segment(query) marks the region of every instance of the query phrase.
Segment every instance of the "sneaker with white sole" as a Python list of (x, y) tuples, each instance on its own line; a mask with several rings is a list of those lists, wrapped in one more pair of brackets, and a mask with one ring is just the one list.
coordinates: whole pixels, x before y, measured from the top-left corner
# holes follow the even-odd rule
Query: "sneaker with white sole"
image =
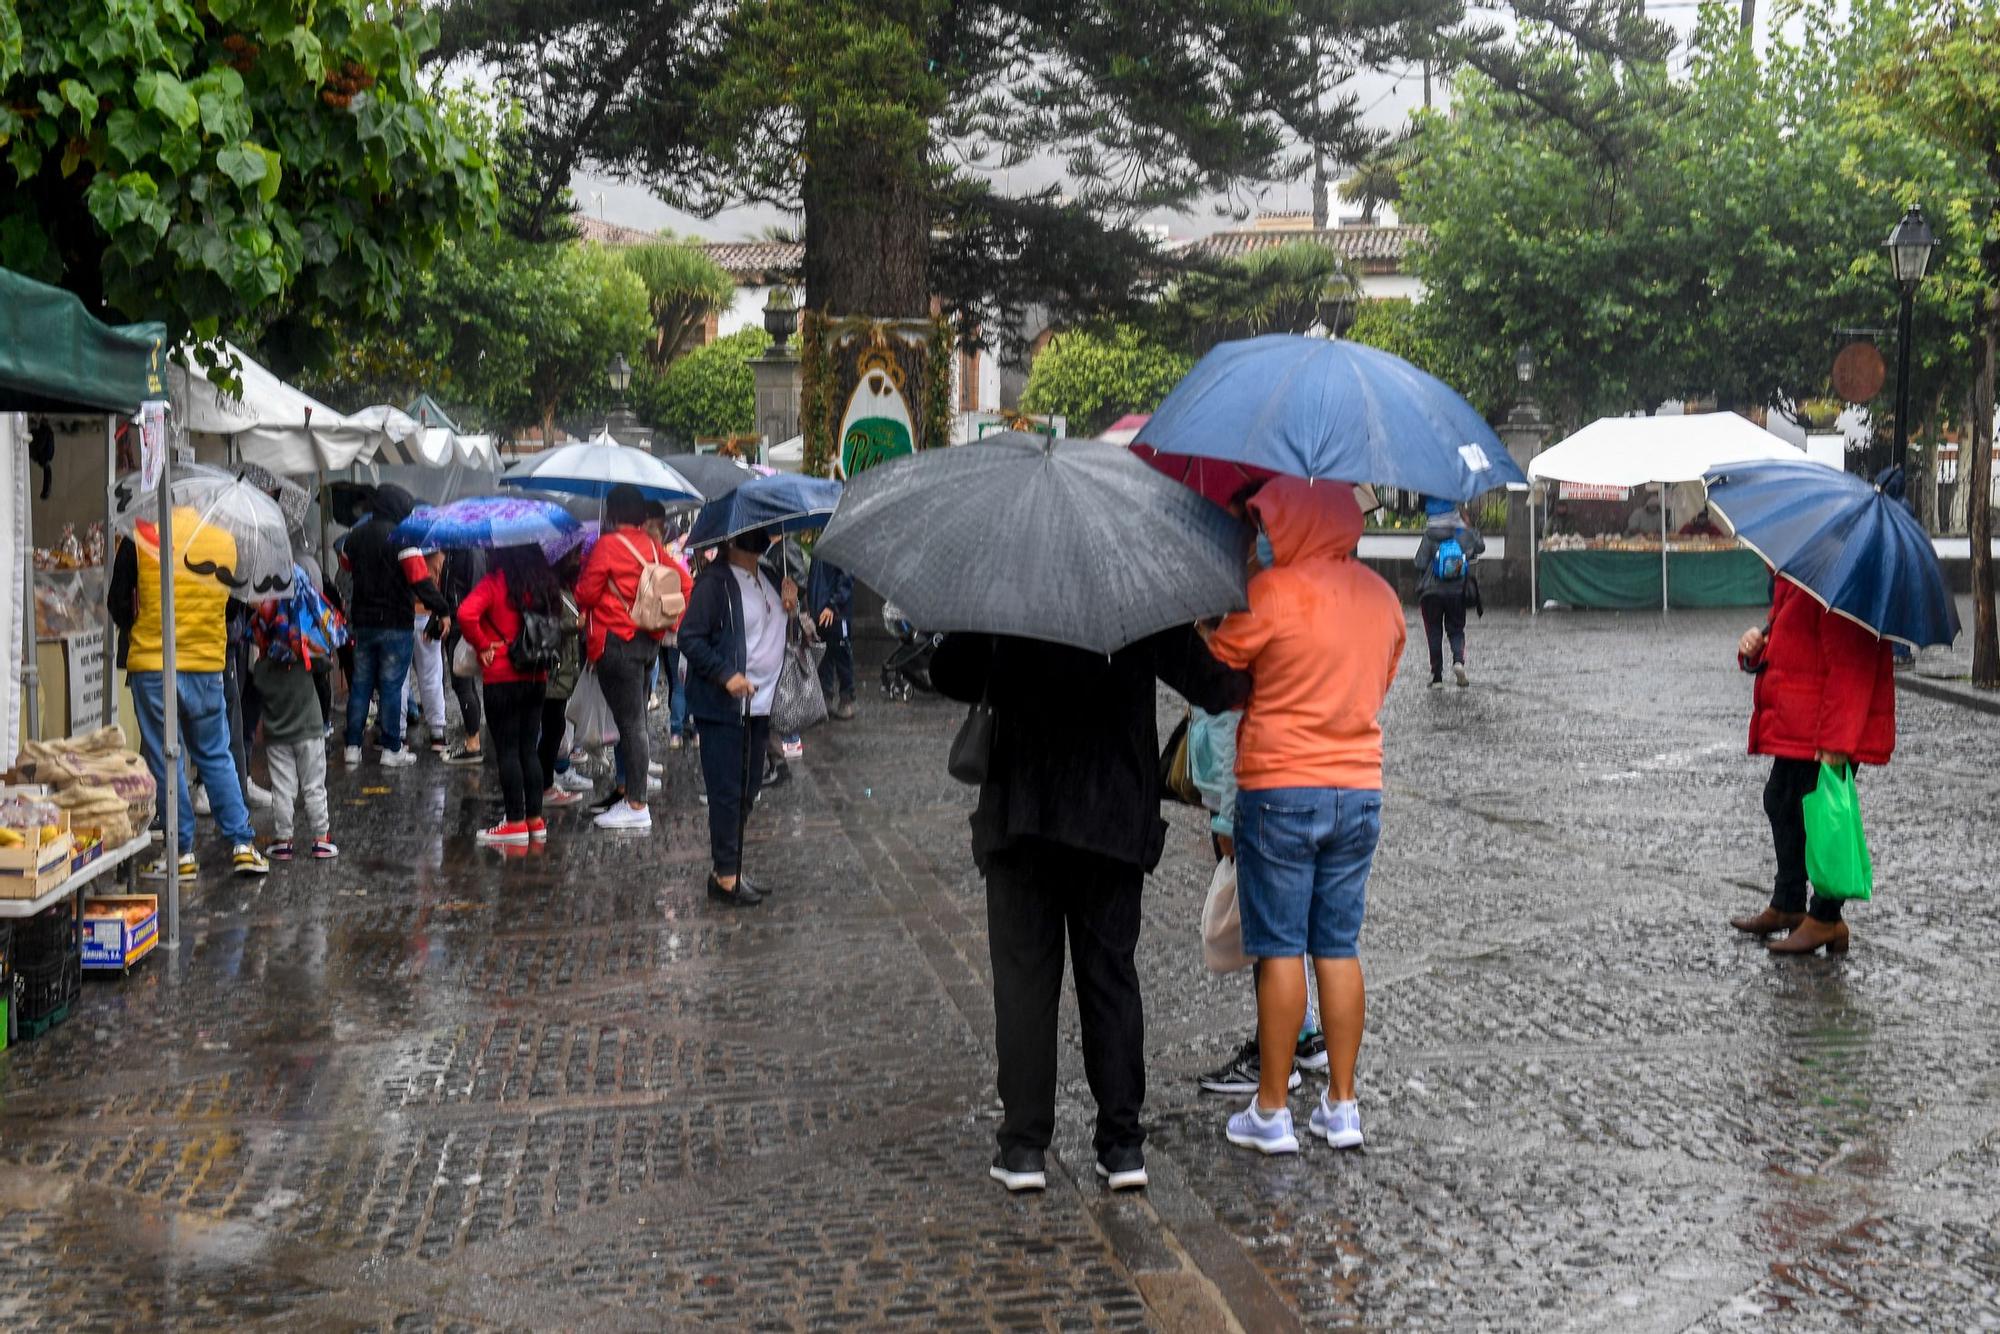
[(1295, 1073), (1299, 1070), (1322, 1072), (1328, 1068), (1329, 1055), (1323, 1030), (1301, 1034), (1296, 1046), (1294, 1061)]
[(1300, 1148), (1289, 1108), (1281, 1108), (1267, 1116), (1258, 1108), (1254, 1096), (1251, 1105), (1230, 1117), (1226, 1129), (1226, 1138), (1231, 1144), (1256, 1150), (1267, 1155), (1296, 1154)]
[(1323, 1138), (1335, 1149), (1359, 1148), (1364, 1143), (1357, 1103), (1353, 1101), (1331, 1102), (1323, 1095), (1309, 1119), (1309, 1132)]
[(264, 808), (271, 807), (273, 800), (271, 792), (255, 783), (254, 779), (246, 782), (244, 790), (244, 794), (249, 805), (253, 807)]
[(595, 791), (595, 782), (575, 767), (557, 774), (554, 786), (566, 792), (581, 794), (589, 794)]
[[(1243, 1045), (1231, 1061), (1218, 1069), (1201, 1075), (1198, 1079), (1199, 1087), (1208, 1092), (1231, 1094), (1255, 1093), (1260, 1088), (1261, 1072), (1261, 1059), (1258, 1041), (1254, 1037)], [(1295, 1090), (1304, 1082), (1295, 1067), (1288, 1078), (1288, 1089)]]
[(542, 798), (543, 808), (563, 808), (581, 803), (583, 799), (582, 794), (557, 787), (552, 787), (544, 791)]
[(631, 831), (651, 830), (653, 822), (650, 809), (646, 807), (633, 808), (629, 803), (621, 800), (596, 816), (593, 821), (596, 827), (608, 830)]
[(414, 752), (407, 748), (386, 752), (380, 756), (380, 763), (383, 768), (397, 768), (413, 766), (416, 762), (417, 758)]
[(475, 836), (476, 843), (481, 846), (527, 846), (532, 839), (529, 824), (524, 820), (510, 822), (504, 821), (492, 827), (480, 830)]
[(268, 861), (255, 846), (248, 843), (235, 845), (232, 852), (232, 870), (235, 875), (243, 877), (269, 875), (271, 867)]
[(665, 771), (663, 765), (657, 761), (649, 761), (647, 765), (647, 771), (650, 778), (659, 778), (663, 776)]
[(1455, 663), (1453, 667), (1454, 678), (1456, 686), (1463, 688), (1469, 686), (1469, 679), (1465, 663)]
[(484, 760), (483, 750), (468, 750), (461, 745), (448, 748), (441, 756), (441, 760), (445, 765), (470, 767), (480, 765)]
[(1003, 1184), (1009, 1192), (1039, 1191), (1047, 1188), (1044, 1151), (1036, 1149), (1016, 1147), (997, 1151), (988, 1175)]
[[(198, 863), (194, 853), (181, 853), (178, 858), (179, 868), (178, 879), (183, 880), (195, 880), (198, 875)], [(154, 859), (145, 866), (141, 873), (142, 879), (153, 881), (164, 881), (166, 877), (164, 856)]]
[(1136, 1145), (1107, 1149), (1098, 1156), (1095, 1167), (1098, 1176), (1106, 1181), (1108, 1188), (1114, 1192), (1147, 1188), (1148, 1178), (1142, 1149)]
[(361, 746), (351, 745), (345, 747), (343, 751), (343, 762), (350, 767), (361, 765), (363, 754)]

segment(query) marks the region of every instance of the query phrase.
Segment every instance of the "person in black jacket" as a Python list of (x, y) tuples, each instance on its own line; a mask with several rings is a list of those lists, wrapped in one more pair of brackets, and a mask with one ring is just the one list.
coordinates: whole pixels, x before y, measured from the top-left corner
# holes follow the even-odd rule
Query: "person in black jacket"
[(796, 588), (759, 564), (771, 541), (768, 534), (753, 531), (732, 539), (721, 558), (711, 561), (695, 580), (679, 630), (679, 647), (687, 663), (687, 702), (700, 736), (700, 760), (707, 794), (712, 866), (707, 883), (708, 897), (735, 907), (760, 903), (764, 891), (740, 875), (742, 825), (760, 790), (763, 760), (770, 733), (770, 712), (785, 648), (786, 621), (797, 612)]
[(1020, 638), (952, 634), (937, 650), (931, 676), (941, 693), (967, 703), (987, 702), (995, 718), (988, 770), (971, 823), (973, 859), (985, 878), (995, 997), (998, 1086), (1005, 1110), (991, 1175), (1012, 1190), (1041, 1189), (1054, 1125), (1057, 1019), (1067, 934), (1080, 1013), (1086, 1074), (1099, 1109), (1094, 1139), (1098, 1171), (1115, 1190), (1146, 1185), (1140, 1113), (1145, 1093), (1143, 1011), (1135, 960), (1143, 877), (1161, 858), (1167, 825), (1161, 817), (1155, 680), (1164, 681), (1198, 707), (1217, 713), (1241, 707), (1249, 695), (1249, 677), (1218, 665), (1191, 627), (1153, 635), (1108, 656)]
[(821, 686), (828, 699), (830, 717), (840, 721), (855, 718), (855, 681), (851, 629), (854, 577), (821, 556), (813, 557), (807, 588), (807, 606), (827, 647), (819, 672)]
[(396, 546), (393, 530), (416, 507), (412, 496), (400, 486), (389, 484), (376, 488), (370, 517), (347, 535), (341, 557), (352, 573), (353, 589), (347, 612), (355, 650), (355, 666), (347, 706), (344, 760), (358, 766), (370, 700), (379, 692), (378, 725), (382, 743), (382, 763), (389, 768), (413, 763), (415, 757), (403, 747), (403, 690), (412, 659), (415, 603), (420, 601), (432, 614), (426, 633), (442, 637), (453, 610), (434, 581), (422, 552)]

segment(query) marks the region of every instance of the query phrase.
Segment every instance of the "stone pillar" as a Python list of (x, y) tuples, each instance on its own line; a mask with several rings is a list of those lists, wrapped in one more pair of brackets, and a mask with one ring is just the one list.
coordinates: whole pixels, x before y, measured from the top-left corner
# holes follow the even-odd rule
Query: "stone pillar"
[(802, 362), (788, 346), (775, 345), (765, 355), (750, 360), (754, 378), (756, 410), (754, 429), (762, 438), (766, 463), (771, 448), (800, 434), (801, 400), (803, 383)]
[(622, 404), (607, 415), (605, 430), (621, 444), (652, 452), (655, 432), (643, 424), (636, 414)]

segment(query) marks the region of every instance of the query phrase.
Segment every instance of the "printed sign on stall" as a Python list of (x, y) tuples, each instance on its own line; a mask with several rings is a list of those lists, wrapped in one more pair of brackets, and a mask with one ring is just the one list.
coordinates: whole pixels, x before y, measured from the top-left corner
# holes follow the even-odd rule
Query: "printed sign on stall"
[(104, 713), (107, 669), (107, 638), (102, 627), (63, 636), (62, 642), (67, 680), (68, 733), (76, 736), (101, 725)]
[(158, 486), (165, 457), (167, 403), (162, 400), (150, 400), (142, 403), (139, 419), (141, 432), (141, 457), (140, 468), (142, 492), (155, 490)]

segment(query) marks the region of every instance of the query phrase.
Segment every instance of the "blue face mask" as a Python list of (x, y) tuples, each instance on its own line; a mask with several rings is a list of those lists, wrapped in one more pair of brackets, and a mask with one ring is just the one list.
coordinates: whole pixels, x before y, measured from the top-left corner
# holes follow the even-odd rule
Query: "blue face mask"
[(1255, 538), (1255, 554), (1260, 565), (1267, 569), (1275, 566), (1275, 555), (1268, 535), (1260, 529)]

